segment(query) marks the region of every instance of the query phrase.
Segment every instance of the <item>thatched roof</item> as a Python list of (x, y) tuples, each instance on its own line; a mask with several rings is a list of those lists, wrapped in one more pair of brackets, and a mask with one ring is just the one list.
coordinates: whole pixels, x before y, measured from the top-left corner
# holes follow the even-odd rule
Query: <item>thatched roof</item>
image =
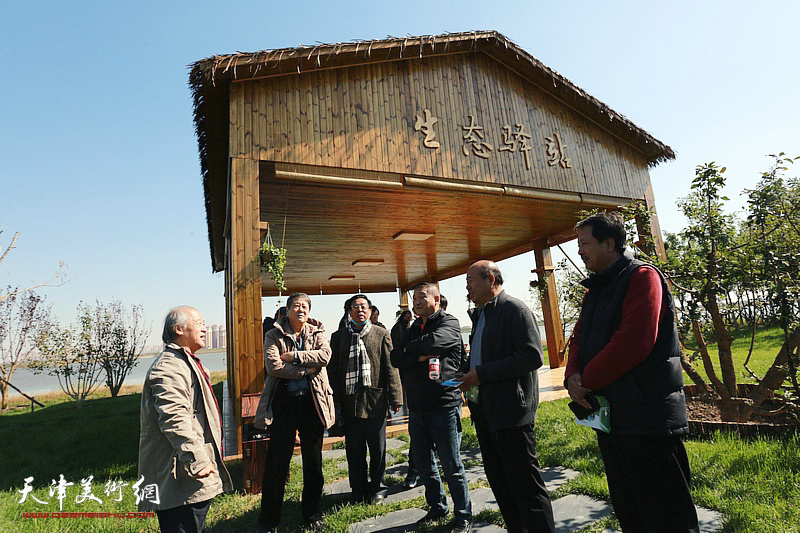
[(222, 229), (213, 230), (211, 221), (224, 219), (225, 200), (212, 202), (212, 195), (223, 192), (228, 174), (228, 94), (230, 81), (266, 77), (326, 69), (457, 53), (483, 52), (583, 116), (641, 152), (652, 166), (675, 157), (673, 150), (538, 60), (504, 36), (494, 31), (475, 31), (429, 36), (378, 39), (345, 43), (327, 44), (213, 56), (191, 64), (190, 85), (194, 100), (194, 118), (202, 170), (213, 267), (216, 272), (223, 268), (223, 256), (220, 242)]

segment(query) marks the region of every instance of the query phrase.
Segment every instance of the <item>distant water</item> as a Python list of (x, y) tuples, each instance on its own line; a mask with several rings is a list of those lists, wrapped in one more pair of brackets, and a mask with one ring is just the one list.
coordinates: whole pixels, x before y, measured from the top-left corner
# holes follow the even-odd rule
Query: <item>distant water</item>
[[(25, 369), (19, 369), (14, 372), (11, 380), (12, 384), (27, 394), (32, 396), (43, 393), (60, 391), (57, 377), (43, 374), (36, 375)], [(199, 358), (209, 372), (227, 370), (225, 349), (200, 353)], [(139, 385), (143, 384), (146, 373), (157, 355), (140, 356), (137, 365), (125, 380), (123, 385)], [(20, 396), (14, 389), (9, 388), (10, 396)]]

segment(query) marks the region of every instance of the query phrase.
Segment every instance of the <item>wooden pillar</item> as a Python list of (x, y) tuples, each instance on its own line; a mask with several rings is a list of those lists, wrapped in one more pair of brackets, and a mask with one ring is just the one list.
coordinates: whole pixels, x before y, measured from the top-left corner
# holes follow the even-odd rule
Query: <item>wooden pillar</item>
[(406, 289), (402, 288), (401, 290), (400, 288), (400, 306), (402, 309), (404, 311), (409, 309), (409, 303), (408, 292)]
[(538, 274), (541, 299), (548, 352), (549, 364), (551, 368), (561, 367), (565, 365), (564, 349), (565, 343), (564, 339), (553, 266), (549, 247), (546, 239), (541, 239), (536, 244), (534, 252), (537, 269), (532, 271)]
[(655, 200), (652, 185), (649, 181), (645, 194), (645, 206), (649, 212), (649, 216), (647, 220), (636, 219), (638, 233), (642, 236), (650, 236), (653, 240), (654, 250), (644, 250), (650, 253), (654, 253), (665, 262), (667, 258), (661, 230), (656, 211)]
[(241, 453), (242, 432), (241, 415), (241, 395), (245, 393), (257, 393), (262, 390), (264, 382), (261, 295), (261, 275), (260, 266), (256, 260), (260, 243), (260, 211), (258, 161), (242, 158), (232, 158), (230, 172), (230, 232), (229, 267), (225, 277), (229, 277), (227, 298), (229, 311), (227, 331), (229, 370), (233, 361), (236, 374), (234, 394), (234, 408), (237, 415), (238, 453)]

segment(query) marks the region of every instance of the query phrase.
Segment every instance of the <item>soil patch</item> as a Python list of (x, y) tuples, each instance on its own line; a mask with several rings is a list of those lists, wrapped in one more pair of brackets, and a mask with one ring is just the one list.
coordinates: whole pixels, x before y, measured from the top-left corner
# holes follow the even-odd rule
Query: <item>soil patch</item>
[[(754, 413), (751, 418), (746, 424), (776, 424), (797, 425), (800, 414), (788, 409), (779, 402), (775, 400), (765, 400), (762, 404), (759, 410)], [(722, 422), (719, 408), (713, 400), (708, 400), (700, 398), (687, 398), (687, 411), (689, 420), (704, 422)]]

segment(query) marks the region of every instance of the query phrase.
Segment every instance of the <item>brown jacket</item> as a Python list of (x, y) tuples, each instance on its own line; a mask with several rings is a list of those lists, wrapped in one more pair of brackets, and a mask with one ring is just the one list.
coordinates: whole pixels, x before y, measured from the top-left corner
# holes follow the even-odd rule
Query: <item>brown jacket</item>
[[(202, 502), (232, 488), (230, 476), (221, 459), (221, 431), (220, 416), (211, 390), (197, 364), (177, 345), (169, 343), (147, 371), (141, 398), (138, 478), (144, 477), (140, 491), (153, 484), (157, 485), (158, 504), (154, 493), (138, 504), (139, 511), (163, 510), (187, 504)], [(215, 464), (217, 472), (204, 478), (191, 477), (210, 463)]]
[(389, 334), (385, 328), (374, 325), (363, 339), (370, 361), (372, 386), (358, 388), (355, 394), (349, 395), (345, 393), (345, 380), (350, 352), (351, 334), (346, 327), (334, 332), (331, 339), (332, 358), (328, 367), (335, 400), (345, 418), (377, 418), (386, 416), (390, 406), (399, 406), (403, 404), (399, 373), (391, 364), (390, 357), (392, 342)]
[(304, 349), (297, 352), (298, 362), (285, 362), (280, 359), (281, 353), (294, 351), (294, 336), (286, 331), (291, 331), (288, 317), (284, 317), (275, 323), (273, 328), (266, 333), (264, 341), (264, 361), (266, 373), (265, 384), (260, 397), (255, 416), (255, 426), (263, 429), (273, 422), (272, 402), (277, 385), (281, 379), (299, 379), (308, 377), (316, 410), (325, 427), (330, 428), (335, 420), (334, 402), (326, 368), (331, 356), (331, 350), (324, 333), (324, 328), (321, 322), (311, 318), (305, 323), (303, 331), (305, 336)]

